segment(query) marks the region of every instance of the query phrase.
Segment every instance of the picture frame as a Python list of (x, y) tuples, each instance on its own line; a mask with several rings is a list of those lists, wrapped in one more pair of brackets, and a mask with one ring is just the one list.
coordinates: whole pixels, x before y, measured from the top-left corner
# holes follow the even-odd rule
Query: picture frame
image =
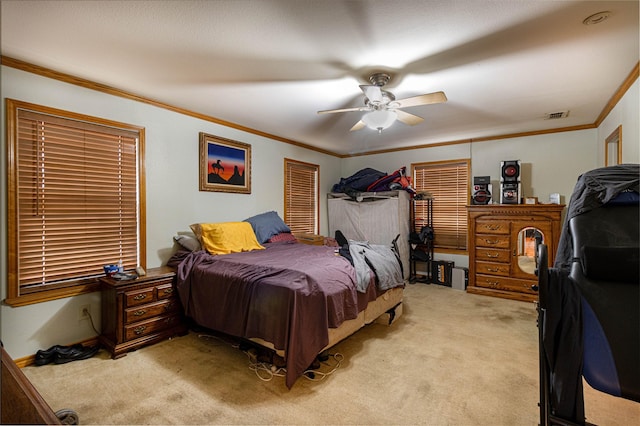
[(539, 204), (538, 203), (538, 198), (536, 197), (525, 197), (524, 200), (524, 204), (531, 205)]
[(200, 132), (199, 137), (199, 191), (225, 192), (251, 194), (251, 145), (229, 139)]

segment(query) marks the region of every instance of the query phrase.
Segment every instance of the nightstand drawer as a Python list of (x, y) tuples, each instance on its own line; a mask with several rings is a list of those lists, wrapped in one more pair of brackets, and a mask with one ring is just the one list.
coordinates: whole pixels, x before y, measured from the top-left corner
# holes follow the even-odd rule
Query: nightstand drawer
[(137, 339), (144, 336), (165, 330), (180, 324), (181, 320), (178, 315), (173, 315), (171, 316), (158, 317), (125, 326), (125, 340), (130, 340)]
[(125, 323), (129, 324), (149, 318), (166, 314), (168, 313), (177, 311), (180, 306), (178, 301), (174, 298), (165, 300), (150, 304), (129, 308), (125, 310)]
[(155, 292), (153, 287), (149, 287), (151, 288), (147, 288), (131, 291), (125, 293), (125, 302), (127, 307), (137, 306), (143, 304), (149, 303), (154, 301)]
[(174, 296), (174, 290), (173, 286), (171, 282), (168, 282), (168, 283), (156, 286), (157, 296), (158, 300), (170, 298)]

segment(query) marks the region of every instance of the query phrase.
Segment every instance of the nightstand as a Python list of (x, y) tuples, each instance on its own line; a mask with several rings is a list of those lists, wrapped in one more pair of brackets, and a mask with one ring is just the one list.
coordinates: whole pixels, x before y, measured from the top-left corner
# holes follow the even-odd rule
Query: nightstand
[(177, 335), (183, 335), (187, 333), (188, 329), (183, 319), (183, 313), (175, 285), (175, 270), (168, 267), (161, 267), (148, 270), (146, 275), (133, 280), (121, 281), (106, 277), (100, 278), (102, 294), (102, 333), (99, 339), (104, 348), (111, 352), (114, 359), (125, 356), (127, 352)]

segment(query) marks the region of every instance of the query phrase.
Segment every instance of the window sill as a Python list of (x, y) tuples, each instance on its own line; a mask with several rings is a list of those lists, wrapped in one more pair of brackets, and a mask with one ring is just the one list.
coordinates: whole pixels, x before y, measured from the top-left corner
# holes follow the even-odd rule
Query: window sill
[(65, 298), (98, 291), (101, 285), (96, 281), (96, 282), (64, 288), (45, 290), (37, 292), (4, 299), (4, 304), (14, 307), (17, 307), (46, 302), (58, 299)]

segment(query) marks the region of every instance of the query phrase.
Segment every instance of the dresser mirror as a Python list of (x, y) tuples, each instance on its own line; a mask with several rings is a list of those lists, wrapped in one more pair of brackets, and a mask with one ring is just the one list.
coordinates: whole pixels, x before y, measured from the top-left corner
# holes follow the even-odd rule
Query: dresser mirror
[(519, 231), (517, 243), (514, 256), (517, 256), (517, 263), (520, 270), (528, 274), (535, 275), (536, 266), (536, 254), (538, 245), (544, 242), (544, 235), (542, 231), (535, 227), (525, 227)]

